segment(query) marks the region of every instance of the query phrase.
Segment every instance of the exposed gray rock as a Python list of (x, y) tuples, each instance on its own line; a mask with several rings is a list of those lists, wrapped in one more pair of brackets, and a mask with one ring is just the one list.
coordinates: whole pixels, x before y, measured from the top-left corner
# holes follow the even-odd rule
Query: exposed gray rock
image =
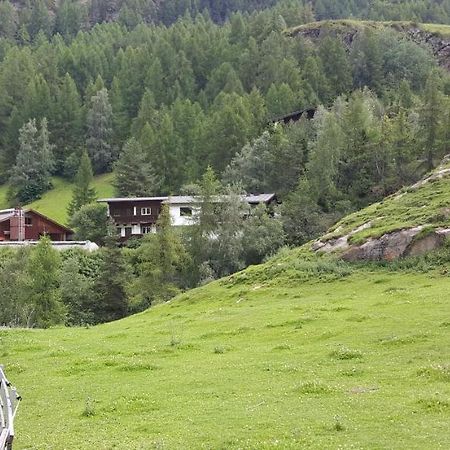
[(397, 259), (405, 255), (405, 253), (415, 237), (424, 227), (415, 227), (415, 228), (393, 232), (384, 235), (379, 238), (373, 238), (361, 245), (357, 246), (351, 246), (347, 251), (342, 254), (342, 259), (349, 261), (356, 261), (360, 260), (377, 261), (383, 260), (390, 261)]
[[(371, 227), (371, 222), (367, 222), (353, 230), (349, 233), (343, 236), (333, 239), (325, 240), (318, 240), (313, 243), (311, 247), (313, 251), (319, 251), (323, 253), (328, 253), (345, 250), (349, 248), (348, 239), (355, 234), (366, 229)], [(339, 228), (335, 230), (336, 232)]]
[(420, 226), (388, 233), (378, 238), (372, 238), (360, 245), (350, 245), (348, 242), (349, 235), (336, 239), (325, 242), (317, 241), (312, 246), (313, 251), (331, 253), (335, 252), (340, 254), (341, 258), (347, 261), (392, 261), (404, 257), (421, 255), (440, 248), (444, 245), (446, 238), (450, 236), (450, 229), (442, 229), (432, 230), (428, 233), (424, 233), (423, 237), (420, 235), (425, 226)]

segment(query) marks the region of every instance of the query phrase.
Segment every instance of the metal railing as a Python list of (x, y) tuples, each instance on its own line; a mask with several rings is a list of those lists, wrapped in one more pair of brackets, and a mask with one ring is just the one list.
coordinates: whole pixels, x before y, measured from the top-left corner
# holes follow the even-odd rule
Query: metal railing
[(14, 419), (21, 399), (6, 377), (3, 366), (0, 365), (0, 450), (12, 450), (12, 445), (14, 438)]

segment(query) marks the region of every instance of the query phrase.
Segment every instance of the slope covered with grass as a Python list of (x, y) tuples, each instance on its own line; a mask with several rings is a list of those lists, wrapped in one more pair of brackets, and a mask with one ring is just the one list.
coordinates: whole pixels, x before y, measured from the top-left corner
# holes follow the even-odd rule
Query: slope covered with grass
[[(42, 198), (26, 206), (27, 207), (35, 209), (43, 214), (48, 216), (63, 224), (67, 223), (67, 208), (72, 198), (73, 184), (59, 177), (52, 178), (53, 188), (42, 196)], [(112, 185), (113, 174), (109, 173), (95, 177), (92, 184), (96, 190), (98, 197), (109, 197), (114, 195), (114, 189)], [(9, 206), (6, 198), (8, 186), (3, 184), (0, 188), (0, 210)]]
[[(450, 163), (446, 159), (442, 164), (428, 176), (414, 185), (407, 187), (383, 200), (346, 217), (336, 224), (321, 240), (327, 240), (353, 233), (348, 240), (353, 243), (360, 243), (370, 238), (377, 238), (386, 233), (418, 226), (423, 226), (429, 229), (450, 228)], [(356, 233), (352, 232), (359, 229)]]
[(302, 249), (282, 253), (268, 263), (179, 296), (171, 302), (118, 322), (90, 328), (0, 331), (0, 359), (24, 398), (16, 426), (18, 449), (139, 448), (318, 448), (448, 448), (450, 444), (450, 333), (448, 256), (436, 257), (433, 264), (406, 262), (387, 267), (352, 265), (324, 257), (314, 259)]

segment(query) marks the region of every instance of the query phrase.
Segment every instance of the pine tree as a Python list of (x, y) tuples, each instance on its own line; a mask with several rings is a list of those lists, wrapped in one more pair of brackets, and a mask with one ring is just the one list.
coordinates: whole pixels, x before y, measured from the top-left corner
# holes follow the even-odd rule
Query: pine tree
[(78, 171), (75, 178), (75, 185), (73, 190), (72, 199), (68, 208), (68, 215), (71, 217), (85, 205), (93, 202), (96, 198), (96, 190), (90, 186), (93, 178), (93, 174), (90, 160), (86, 151), (84, 151), (81, 157)]
[(124, 256), (112, 235), (107, 240), (107, 244), (102, 251), (99, 275), (94, 285), (94, 289), (97, 294), (97, 300), (94, 309), (97, 322), (107, 322), (119, 319), (125, 317), (128, 311), (128, 301), (125, 288), (127, 276), (127, 271)]
[(8, 1), (2, 1), (0, 4), (0, 37), (10, 39), (14, 39), (17, 31), (17, 14), (12, 4)]
[(421, 141), (423, 148), (423, 155), (426, 159), (426, 166), (429, 171), (434, 167), (434, 160), (439, 153), (441, 145), (440, 138), (440, 134), (443, 112), (443, 101), (442, 94), (440, 90), (441, 82), (438, 71), (432, 71), (426, 82), (423, 104), (420, 114), (421, 135), (422, 137)]
[(87, 147), (94, 171), (96, 174), (110, 171), (114, 160), (114, 151), (111, 144), (112, 134), (112, 109), (108, 97), (108, 93), (106, 89), (101, 89), (97, 94), (92, 97), (91, 102), (91, 107), (88, 113), (87, 120)]
[(65, 310), (60, 298), (59, 285), (59, 276), (60, 258), (58, 252), (52, 248), (50, 238), (46, 237), (42, 237), (37, 245), (32, 251), (26, 266), (27, 280), (25, 289), (28, 295), (29, 301), (33, 305), (34, 311), (34, 324), (39, 327), (46, 327), (63, 322), (64, 318)]
[(180, 264), (185, 256), (185, 250), (178, 235), (175, 231), (172, 225), (168, 205), (163, 205), (157, 224), (158, 233), (145, 236), (141, 245), (138, 251), (138, 277), (134, 286), (138, 298), (140, 298), (141, 309), (149, 306), (153, 303), (168, 300), (175, 295), (179, 291), (177, 287), (177, 276), (180, 270)]
[(39, 133), (34, 119), (31, 120), (21, 128), (19, 141), (20, 147), (15, 166), (13, 167), (10, 179), (10, 187), (9, 196), (10, 202), (24, 204), (26, 204), (38, 198), (47, 190), (51, 187), (51, 183), (50, 176), (53, 165), (52, 160), (52, 147), (49, 142), (46, 118), (43, 118), (41, 125), (41, 129)]
[(156, 195), (161, 185), (161, 178), (157, 175), (152, 167), (147, 161), (141, 145), (135, 138), (131, 138), (124, 146), (122, 153), (115, 166), (115, 176), (114, 185), (118, 196), (129, 197), (141, 197)]
[(70, 157), (75, 154), (79, 155), (77, 151), (83, 141), (83, 113), (80, 96), (74, 81), (70, 75), (66, 73), (56, 94), (56, 99), (55, 112), (53, 122), (53, 136), (55, 144), (55, 157), (56, 173), (64, 173), (67, 177), (73, 169), (72, 177), (77, 168), (76, 163), (74, 168), (69, 168)]
[(52, 29), (52, 25), (51, 20), (47, 6), (44, 0), (34, 0), (31, 11), (30, 21), (28, 25), (28, 31), (30, 36), (33, 41), (40, 32), (44, 33), (46, 36), (50, 36)]

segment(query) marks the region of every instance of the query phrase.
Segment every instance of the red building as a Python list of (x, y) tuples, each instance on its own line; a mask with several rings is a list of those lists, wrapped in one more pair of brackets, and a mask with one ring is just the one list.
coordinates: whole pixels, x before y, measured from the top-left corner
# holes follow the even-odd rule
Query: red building
[(11, 209), (0, 210), (0, 241), (12, 241), (39, 240), (40, 236), (48, 235), (52, 241), (63, 241), (70, 240), (73, 234), (72, 230), (41, 214), (35, 210)]

